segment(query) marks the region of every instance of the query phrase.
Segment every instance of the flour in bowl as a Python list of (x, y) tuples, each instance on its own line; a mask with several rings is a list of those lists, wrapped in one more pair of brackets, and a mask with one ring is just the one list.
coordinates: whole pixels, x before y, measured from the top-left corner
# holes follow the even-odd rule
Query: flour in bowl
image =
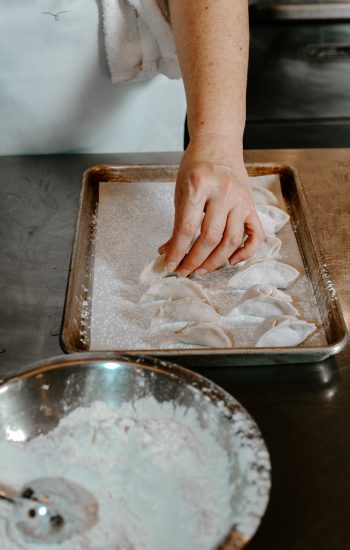
[(67, 416), (50, 432), (26, 442), (0, 441), (0, 469), (8, 486), (18, 490), (30, 480), (45, 476), (61, 477), (79, 484), (93, 494), (99, 503), (98, 522), (88, 530), (61, 544), (39, 545), (25, 542), (12, 525), (0, 515), (0, 537), (2, 550), (35, 549), (50, 550), (203, 550), (215, 548), (228, 532), (233, 521), (230, 502), (233, 490), (230, 480), (230, 462), (226, 452), (209, 432), (201, 426), (195, 409), (173, 405), (168, 402), (159, 403), (152, 397), (147, 397), (125, 404), (115, 411), (102, 402), (95, 402), (88, 408), (79, 407)]

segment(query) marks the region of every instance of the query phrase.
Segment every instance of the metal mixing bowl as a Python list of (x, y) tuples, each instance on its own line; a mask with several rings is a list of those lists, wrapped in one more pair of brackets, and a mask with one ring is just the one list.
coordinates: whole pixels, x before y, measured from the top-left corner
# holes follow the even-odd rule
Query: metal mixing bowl
[(125, 357), (110, 353), (79, 354), (57, 357), (34, 365), (26, 372), (0, 385), (0, 433), (3, 438), (21, 441), (46, 433), (55, 427), (63, 417), (79, 406), (88, 406), (95, 401), (103, 401), (116, 410), (121, 403), (152, 395), (160, 402), (168, 401), (196, 409), (202, 425), (207, 428), (205, 417), (209, 415), (216, 420), (214, 436), (226, 450), (230, 458), (232, 479), (235, 489), (231, 499), (232, 529), (219, 548), (232, 549), (240, 548), (252, 537), (258, 526), (267, 504), (270, 486), (270, 461), (264, 442), (256, 425), (244, 408), (229, 394), (209, 380), (184, 368), (165, 362), (145, 357)]

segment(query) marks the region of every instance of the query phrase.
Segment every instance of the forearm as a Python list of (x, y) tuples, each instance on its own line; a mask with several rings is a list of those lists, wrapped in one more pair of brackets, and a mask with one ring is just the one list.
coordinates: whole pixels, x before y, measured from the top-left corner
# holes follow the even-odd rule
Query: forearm
[(242, 148), (242, 140), (245, 122), (246, 86), (249, 36), (248, 23), (248, 0), (169, 0), (170, 16), (186, 92), (188, 112), (188, 121), (191, 143), (210, 141), (214, 134), (234, 152)]
[[(243, 157), (243, 134), (245, 121), (246, 89), (249, 35), (248, 18), (248, 0), (169, 0), (170, 18), (186, 91), (190, 142), (183, 156), (178, 170), (175, 194), (175, 221), (171, 239), (160, 248), (160, 253), (166, 252), (165, 265), (170, 272), (175, 270), (184, 277), (194, 272), (201, 276), (220, 267), (228, 260), (232, 264), (249, 258), (256, 252), (263, 238), (262, 228), (253, 201)], [(198, 227), (201, 233), (196, 238)]]

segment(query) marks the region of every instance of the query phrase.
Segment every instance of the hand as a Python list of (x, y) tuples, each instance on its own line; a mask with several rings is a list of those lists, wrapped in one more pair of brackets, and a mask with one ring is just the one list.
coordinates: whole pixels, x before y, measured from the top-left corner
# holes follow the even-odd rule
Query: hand
[[(169, 272), (175, 271), (185, 277), (194, 271), (198, 275), (203, 275), (220, 267), (228, 260), (233, 264), (252, 257), (263, 240), (263, 233), (249, 186), (248, 177), (241, 155), (234, 156), (216, 148), (217, 142), (221, 140), (215, 137), (215, 149), (208, 147), (208, 141), (206, 137), (204, 149), (196, 143), (193, 148), (190, 144), (183, 157), (178, 174), (175, 193), (175, 218), (172, 238), (158, 249), (160, 253), (166, 253), (165, 264)], [(198, 229), (200, 233), (196, 239)]]

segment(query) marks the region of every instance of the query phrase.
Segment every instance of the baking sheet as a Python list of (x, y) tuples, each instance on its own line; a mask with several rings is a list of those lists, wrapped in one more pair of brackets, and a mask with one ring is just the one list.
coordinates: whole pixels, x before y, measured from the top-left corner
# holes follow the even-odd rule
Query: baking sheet
[[(303, 319), (317, 324), (318, 329), (304, 345), (293, 348), (273, 348), (267, 356), (268, 348), (252, 348), (252, 333), (262, 319), (227, 316), (241, 296), (242, 291), (235, 291), (227, 286), (227, 282), (237, 268), (227, 266), (202, 278), (194, 277), (213, 297), (223, 316), (220, 322), (234, 344), (233, 350), (205, 350), (183, 345), (173, 350), (162, 350), (162, 341), (169, 332), (184, 325), (180, 323), (160, 326), (150, 330), (150, 319), (159, 303), (140, 304), (139, 299), (146, 288), (137, 282), (143, 266), (157, 255), (157, 246), (168, 239), (172, 229), (174, 184), (177, 167), (130, 167), (93, 169), (85, 175), (75, 241), (80, 241), (80, 249), (84, 242), (83, 232), (90, 243), (85, 249), (87, 278), (83, 286), (84, 297), (80, 299), (81, 319), (75, 311), (76, 325), (79, 330), (78, 349), (130, 351), (169, 355), (224, 355), (244, 363), (318, 360), (338, 350), (347, 332), (336, 342), (329, 341), (330, 332), (340, 335), (342, 326), (334, 329), (342, 321), (338, 306), (330, 312), (319, 282), (315, 290), (313, 273), (319, 269), (319, 262), (308, 263), (309, 252), (305, 252), (303, 243), (313, 250), (316, 260), (320, 259), (313, 240), (307, 238), (305, 210), (299, 200), (303, 198), (302, 188), (298, 189), (295, 172), (289, 168), (272, 166), (250, 167), (251, 176), (258, 185), (273, 191), (279, 202), (278, 206), (291, 213), (291, 222), (278, 233), (282, 246), (279, 259), (298, 269), (302, 275), (287, 290)], [(67, 340), (68, 331), (63, 331), (63, 345), (70, 351), (77, 351)], [(334, 290), (328, 277), (325, 291), (334, 295), (326, 297), (335, 302)], [(88, 204), (90, 213), (85, 221), (86, 228), (81, 231)]]

